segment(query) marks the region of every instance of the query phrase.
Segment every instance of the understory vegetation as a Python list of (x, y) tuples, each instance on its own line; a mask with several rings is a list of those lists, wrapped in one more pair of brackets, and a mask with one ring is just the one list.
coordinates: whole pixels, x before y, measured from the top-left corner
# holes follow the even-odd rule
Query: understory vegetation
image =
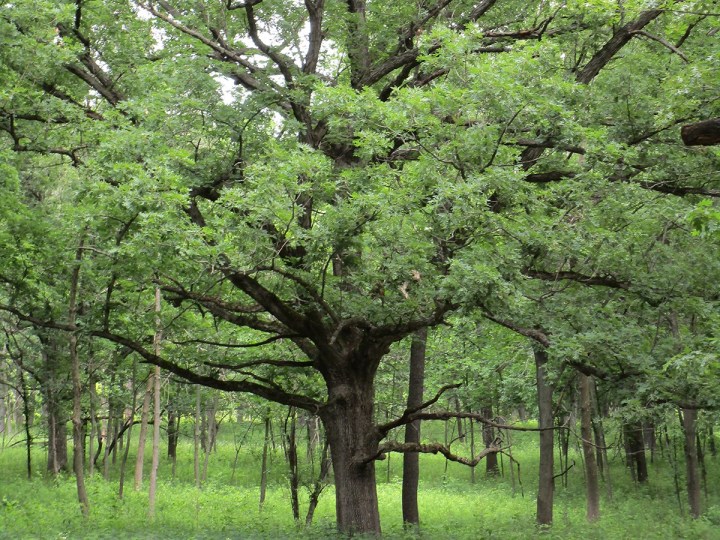
[[(1, 538), (109, 538), (306, 539), (339, 538), (335, 524), (334, 489), (329, 485), (323, 493), (312, 526), (296, 524), (291, 513), (287, 463), (279, 441), (269, 454), (268, 489), (264, 505), (259, 509), (260, 460), (263, 442), (262, 426), (231, 422), (220, 427), (217, 448), (210, 456), (206, 481), (199, 490), (194, 484), (192, 421), (183, 423), (174, 479), (170, 477), (172, 464), (165, 456), (161, 463), (156, 518), (147, 520), (147, 490), (126, 489), (123, 499), (118, 498), (118, 469), (110, 468), (110, 482), (98, 474), (87, 478), (87, 489), (94, 508), (86, 520), (75, 508), (78, 500), (73, 476), (65, 473), (53, 478), (43, 473), (43, 448), (35, 447), (33, 457), (40, 466), (30, 482), (25, 475), (23, 450), (12, 442), (0, 452), (0, 532)], [(645, 486), (631, 481), (618, 447), (611, 449), (610, 485), (602, 483), (603, 518), (595, 524), (588, 523), (585, 516), (585, 492), (581, 450), (571, 444), (566, 482), (562, 477), (556, 478), (556, 519), (551, 529), (537, 526), (534, 515), (537, 484), (537, 435), (532, 433), (513, 434), (513, 457), (520, 463), (520, 473), (512, 482), (507, 458), (502, 461), (501, 475), (486, 477), (484, 467), (477, 467), (473, 484), (470, 468), (435, 455), (422, 455), (419, 495), (421, 533), (405, 530), (400, 512), (402, 460), (395, 456), (378, 465), (378, 495), (385, 539), (518, 539), (538, 537), (564, 539), (717, 539), (720, 528), (720, 489), (712, 479), (720, 475), (719, 459), (707, 457), (706, 513), (698, 520), (688, 518), (685, 496), (681, 494), (682, 515), (675, 490), (673, 467), (668, 463), (667, 449), (657, 448), (657, 455), (648, 466), (651, 479)], [(469, 453), (468, 441), (453, 443), (459, 453)], [(307, 489), (300, 489), (301, 508), (307, 508)], [(679, 434), (670, 449), (681, 454)], [(429, 433), (442, 437), (441, 427), (435, 426)], [(134, 446), (130, 453), (130, 462), (134, 461)]]

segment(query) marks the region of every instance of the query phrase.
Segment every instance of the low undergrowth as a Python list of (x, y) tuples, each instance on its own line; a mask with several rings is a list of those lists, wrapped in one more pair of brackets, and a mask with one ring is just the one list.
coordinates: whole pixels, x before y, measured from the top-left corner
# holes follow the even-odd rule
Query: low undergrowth
[[(186, 439), (179, 447), (176, 476), (172, 480), (170, 463), (164, 458), (161, 465), (156, 518), (147, 519), (147, 482), (139, 492), (132, 489), (132, 470), (128, 473), (124, 499), (118, 499), (118, 466), (112, 467), (109, 481), (97, 473), (86, 480), (92, 510), (88, 519), (82, 519), (77, 504), (74, 477), (66, 473), (52, 479), (44, 474), (44, 453), (38, 446), (33, 453), (35, 472), (31, 482), (25, 478), (24, 450), (17, 445), (0, 450), (0, 538), (81, 539), (155, 538), (260, 539), (304, 538), (311, 539), (335, 538), (333, 486), (325, 489), (312, 526), (296, 525), (292, 518), (283, 451), (278, 447), (271, 451), (268, 492), (263, 507), (259, 508), (260, 446), (257, 437), (244, 442), (239, 452), (229, 426), (209, 460), (208, 479), (199, 490), (194, 484), (192, 446)], [(644, 486), (633, 484), (618, 457), (612, 464), (609, 483), (603, 483), (602, 518), (595, 524), (586, 523), (582, 460), (576, 449), (572, 450), (566, 485), (562, 478), (557, 479), (554, 527), (542, 531), (534, 524), (537, 446), (533, 434), (521, 434), (515, 438), (514, 455), (522, 467), (511, 476), (507, 457), (502, 461), (503, 475), (487, 478), (481, 463), (472, 484), (469, 469), (432, 455), (422, 457), (420, 495), (421, 533), (404, 530), (401, 519), (401, 457), (378, 463), (378, 492), (384, 536), (393, 539), (520, 539), (529, 538), (586, 539), (720, 539), (720, 497), (713, 481), (720, 476), (720, 467), (714, 459), (707, 458), (708, 494), (702, 519), (692, 520), (680, 513), (686, 511), (684, 492), (677, 499), (672, 468), (658, 456), (650, 466), (650, 482)], [(307, 489), (301, 489), (301, 509), (307, 509)], [(129, 464), (135, 462), (131, 451)]]

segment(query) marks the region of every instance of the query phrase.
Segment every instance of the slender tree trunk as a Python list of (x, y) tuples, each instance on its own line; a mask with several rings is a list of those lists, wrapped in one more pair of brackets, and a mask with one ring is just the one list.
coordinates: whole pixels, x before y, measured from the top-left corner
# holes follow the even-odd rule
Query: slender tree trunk
[(145, 448), (147, 436), (148, 420), (151, 399), (154, 386), (154, 379), (151, 371), (148, 377), (146, 390), (144, 396), (141, 418), (141, 424), (140, 428), (136, 461), (134, 480), (134, 486), (135, 490), (139, 490), (142, 484), (143, 476)]
[[(486, 463), (486, 476), (497, 476), (500, 472), (499, 470), (497, 453), (490, 453), (485, 457)], [(483, 425), (482, 434), (485, 448), (489, 448), (492, 446), (495, 439), (495, 435), (493, 427), (488, 425)], [(490, 420), (493, 420), (493, 411), (492, 406), (488, 404), (488, 405), (482, 408), (481, 411), (482, 416)]]
[(259, 505), (260, 510), (262, 510), (266, 495), (267, 483), (267, 472), (268, 450), (270, 442), (271, 421), (270, 410), (268, 407), (264, 421), (264, 440), (262, 453), (261, 468), (260, 496)]
[(581, 432), (583, 452), (585, 464), (587, 499), (587, 521), (594, 522), (600, 517), (600, 504), (598, 474), (598, 469), (592, 441), (593, 432), (592, 427), (592, 409), (591, 392), (592, 378), (581, 373), (579, 375), (581, 406)]
[(307, 526), (311, 525), (319, 500), (319, 498), (326, 484), (325, 482), (330, 470), (329, 445), (326, 438), (322, 449), (320, 467), (320, 471), (309, 497), (308, 511), (307, 512), (305, 522)]
[(175, 479), (176, 474), (177, 456), (177, 449), (179, 434), (180, 415), (175, 410), (173, 404), (168, 404), (168, 428), (167, 432), (168, 436), (168, 457), (171, 461), (172, 472), (171, 473), (173, 479)]
[(137, 361), (133, 361), (131, 385), (132, 400), (130, 416), (129, 420), (130, 424), (127, 431), (127, 441), (121, 461), (120, 468), (120, 476), (119, 483), (118, 498), (122, 499), (124, 494), (124, 483), (131, 440), (132, 430), (134, 423), (134, 416), (137, 403)]
[(95, 387), (96, 383), (92, 365), (92, 364), (88, 366), (89, 376), (88, 384), (89, 388), (90, 404), (90, 419), (91, 425), (90, 440), (88, 452), (90, 457), (89, 466), (89, 474), (92, 478), (94, 471), (96, 458), (95, 453), (95, 439), (98, 438), (98, 452), (99, 454), (101, 444), (102, 434), (99, 432), (97, 418), (97, 397)]
[[(465, 429), (463, 420), (460, 416), (456, 418), (457, 423), (457, 427), (458, 439), (459, 442), (464, 443), (465, 441)], [(462, 411), (462, 407), (459, 399), (457, 395), (453, 395), (453, 400), (456, 412), (461, 413)]]
[(548, 360), (547, 352), (543, 349), (535, 349), (535, 358), (537, 373), (537, 393), (539, 417), (540, 438), (539, 480), (537, 502), (537, 522), (542, 525), (551, 525), (553, 518), (553, 507), (554, 485), (553, 479), (554, 465), (554, 446), (552, 397), (553, 389), (547, 380), (546, 367)]
[[(83, 516), (87, 517), (89, 513), (89, 503), (84, 480), (84, 454), (82, 408), (82, 388), (80, 378), (80, 363), (77, 349), (78, 343), (78, 338), (76, 330), (69, 333), (69, 352), (71, 364), (71, 373), (73, 392), (73, 411), (72, 415), (73, 433), (73, 467), (76, 478), (77, 494)], [(70, 326), (74, 327), (76, 323), (77, 311), (77, 303), (80, 275), (80, 266), (84, 241), (81, 239), (75, 258), (75, 265), (72, 272), (69, 297), (68, 322)]]
[(714, 430), (712, 424), (711, 424), (708, 429), (709, 447), (711, 455), (713, 458), (717, 456), (717, 448), (715, 439)]
[[(419, 479), (419, 453), (403, 453), (403, 462), (402, 505), (403, 522), (417, 527), (419, 523), (419, 513), (417, 495)], [(427, 336), (427, 329), (420, 329), (412, 338), (410, 352), (410, 369), (407, 408), (411, 409), (420, 405), (423, 401), (425, 361)], [(420, 420), (405, 425), (405, 443), (420, 443)]]
[(291, 499), (291, 508), (295, 522), (298, 523), (300, 519), (299, 494), (299, 474), (296, 431), (296, 413), (293, 407), (289, 407), (288, 416), (284, 427), (285, 435), (285, 453), (289, 468), (289, 483)]
[(693, 518), (699, 518), (701, 514), (701, 493), (698, 469), (698, 455), (696, 443), (696, 425), (697, 411), (694, 409), (683, 409), (682, 414), (682, 422), (684, 434), (684, 446), (686, 466), (686, 477), (688, 498), (690, 514)]
[(26, 439), (26, 462), (27, 476), (28, 480), (32, 480), (32, 460), (31, 455), (32, 439), (30, 427), (31, 425), (31, 415), (30, 411), (28, 391), (22, 367), (18, 367), (20, 380), (20, 386), (22, 391), (23, 409), (24, 420)]
[[(154, 380), (153, 399), (153, 427), (152, 458), (150, 478), (149, 492), (148, 515), (151, 520), (155, 518), (155, 509), (157, 482), (157, 476), (159, 464), (160, 430), (160, 403), (161, 377), (160, 368), (156, 365), (153, 380)], [(162, 330), (160, 317), (161, 301), (161, 296), (160, 287), (155, 287), (155, 301), (154, 306), (156, 317), (155, 323), (156, 327), (153, 343), (153, 351), (156, 356), (160, 354), (160, 348), (162, 337)]]
[[(469, 418), (468, 427), (470, 439), (470, 454), (473, 459), (476, 454), (475, 435), (475, 421)], [(476, 479), (475, 467), (470, 467), (470, 471), (471, 483), (475, 485)], [(472, 412), (471, 410), (468, 412)]]
[(200, 432), (201, 410), (201, 390), (200, 386), (196, 386), (196, 404), (195, 411), (194, 434), (194, 474), (196, 486), (198, 489), (201, 485), (200, 468)]

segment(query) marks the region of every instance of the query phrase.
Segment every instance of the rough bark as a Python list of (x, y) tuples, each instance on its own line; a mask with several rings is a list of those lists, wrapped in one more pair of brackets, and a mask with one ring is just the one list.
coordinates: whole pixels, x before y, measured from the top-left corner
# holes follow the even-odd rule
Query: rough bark
[(633, 479), (641, 483), (647, 482), (648, 474), (644, 442), (642, 434), (642, 427), (640, 422), (624, 423), (623, 432), (625, 443), (627, 465), (630, 469), (631, 475)]
[(47, 415), (48, 433), (47, 453), (48, 457), (47, 462), (47, 471), (56, 476), (61, 471), (66, 470), (68, 461), (67, 432), (66, 418), (60, 403), (56, 399), (55, 393), (47, 392), (45, 406)]
[(544, 430), (539, 432), (540, 443), (539, 480), (537, 502), (537, 523), (543, 525), (551, 525), (553, 518), (553, 507), (554, 485), (553, 477), (554, 463), (554, 432), (551, 428), (553, 427), (553, 416), (552, 401), (553, 387), (547, 382), (546, 365), (549, 357), (544, 349), (535, 349), (537, 392), (539, 415), (539, 428)]
[(720, 144), (720, 118), (714, 118), (683, 126), (681, 129), (681, 136), (683, 143), (687, 146), (707, 146)]
[[(427, 334), (427, 329), (421, 329), (412, 338), (410, 353), (410, 366), (407, 409), (412, 409), (420, 405), (423, 401), (425, 361)], [(404, 523), (419, 526), (419, 512), (417, 496), (419, 477), (419, 453), (409, 453), (403, 455), (402, 513)], [(420, 443), (420, 419), (405, 425), (405, 443)]]
[(366, 373), (353, 373), (353, 366), (347, 366), (344, 375), (328, 381), (329, 401), (320, 411), (320, 416), (324, 424), (330, 445), (336, 492), (336, 515), (338, 529), (344, 534), (359, 534), (380, 535), (381, 531), (376, 487), (375, 464), (374, 460), (367, 461), (367, 456), (376, 456), (378, 445), (378, 436), (373, 421), (374, 390), (371, 377)]
[(688, 498), (690, 514), (693, 518), (699, 518), (701, 514), (701, 502), (700, 483), (698, 469), (698, 455), (696, 443), (696, 425), (697, 411), (694, 409), (683, 409), (682, 414), (684, 437), (684, 447), (686, 466), (686, 478)]
[(592, 378), (583, 374), (579, 374), (580, 395), (581, 403), (581, 432), (586, 478), (587, 508), (587, 517), (588, 521), (593, 522), (600, 518), (600, 505), (598, 475), (598, 469), (594, 450), (592, 442), (592, 409), (591, 392)]

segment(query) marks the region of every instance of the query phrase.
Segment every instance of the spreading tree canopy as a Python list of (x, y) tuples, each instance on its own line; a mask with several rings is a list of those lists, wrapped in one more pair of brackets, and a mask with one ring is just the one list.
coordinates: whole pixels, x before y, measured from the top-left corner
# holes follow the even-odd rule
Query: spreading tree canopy
[[(373, 420), (374, 374), (391, 345), (421, 329), (443, 323), (451, 313), (480, 316), (518, 332), (588, 372), (606, 375), (615, 357), (587, 359), (577, 343), (601, 342), (598, 320), (615, 332), (627, 313), (690, 312), (678, 299), (717, 300), (717, 238), (692, 236), (689, 215), (701, 199), (720, 196), (717, 147), (683, 146), (679, 126), (718, 116), (716, 17), (709, 2), (451, 0), (421, 1), (241, 0), (79, 0), (4, 2), (0, 20), (0, 182), (11, 206), (0, 209), (5, 309), (37, 325), (109, 340), (190, 381), (230, 391), (247, 392), (320, 415), (329, 436), (336, 484), (338, 526), (344, 531), (380, 532), (373, 463), (390, 428), (414, 420), (411, 412), (385, 426)], [(68, 276), (79, 244), (84, 251), (82, 305), (75, 324), (65, 318)], [(152, 289), (163, 290), (163, 354), (152, 353)]]

